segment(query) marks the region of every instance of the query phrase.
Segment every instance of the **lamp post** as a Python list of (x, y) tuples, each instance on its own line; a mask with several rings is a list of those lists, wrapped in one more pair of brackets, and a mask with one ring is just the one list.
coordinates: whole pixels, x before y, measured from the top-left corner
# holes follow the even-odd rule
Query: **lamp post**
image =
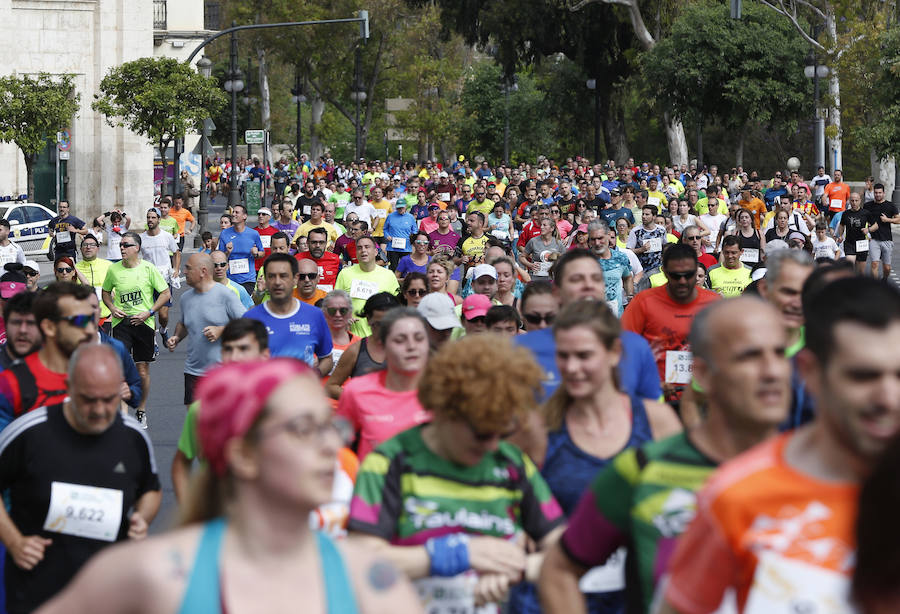
[(586, 81), (586, 85), (587, 89), (594, 91), (595, 105), (594, 139), (594, 151), (593, 155), (595, 164), (599, 162), (600, 156), (600, 94), (599, 89), (597, 86), (597, 80), (592, 78)]
[[(237, 160), (237, 94), (244, 89), (243, 75), (237, 64), (237, 38), (233, 31), (231, 37), (230, 66), (228, 78), (224, 85), (224, 89), (231, 94), (231, 155), (232, 163), (228, 201), (229, 208), (241, 203), (238, 185), (239, 173), (239, 166)], [(237, 22), (233, 22), (233, 28)]]
[(361, 156), (361, 147), (360, 104), (366, 100), (367, 94), (363, 88), (361, 82), (361, 47), (357, 45), (355, 53), (355, 60), (354, 81), (353, 88), (350, 95), (355, 104), (355, 120), (356, 134), (355, 159), (358, 161)]
[[(249, 95), (251, 84), (251, 79), (252, 71), (250, 58), (248, 58), (247, 65), (248, 66), (247, 77), (245, 85), (245, 94), (242, 98), (242, 101), (245, 105), (247, 109), (247, 129), (252, 129), (252, 106), (255, 105), (258, 100), (257, 98)], [(247, 156), (248, 160), (252, 158), (252, 153), (251, 144), (247, 142)]]
[(509, 100), (510, 92), (518, 92), (518, 87), (517, 80), (514, 74), (511, 82), (504, 85), (503, 89), (505, 100), (505, 114), (504, 137), (504, 159), (505, 163), (509, 164), (510, 153), (509, 152)]
[(291, 90), (292, 96), (291, 101), (297, 105), (296, 116), (296, 146), (298, 160), (301, 153), (302, 147), (302, 135), (301, 104), (307, 100), (303, 92), (301, 76), (299, 71), (295, 72), (295, 87)]
[[(814, 49), (807, 55), (806, 62), (804, 69), (804, 75), (808, 78), (813, 79), (814, 91), (815, 121), (814, 119), (815, 132), (814, 136), (815, 144), (814, 157), (816, 169), (820, 166), (825, 166), (825, 122), (821, 114), (819, 107), (819, 78), (826, 78), (829, 74), (829, 70), (827, 66), (819, 65), (817, 54)], [(811, 29), (813, 38), (817, 37), (821, 26), (815, 26)]]
[[(203, 230), (205, 229), (208, 217), (209, 199), (207, 188), (207, 171), (205, 163), (205, 149), (208, 138), (207, 121), (203, 120), (201, 129), (200, 156), (200, 190), (198, 216), (198, 226), (199, 232), (195, 232), (195, 247), (199, 246), (202, 241), (201, 236)], [(197, 63), (198, 70), (203, 77), (210, 78), (212, 71), (212, 63), (206, 56), (202, 56)]]

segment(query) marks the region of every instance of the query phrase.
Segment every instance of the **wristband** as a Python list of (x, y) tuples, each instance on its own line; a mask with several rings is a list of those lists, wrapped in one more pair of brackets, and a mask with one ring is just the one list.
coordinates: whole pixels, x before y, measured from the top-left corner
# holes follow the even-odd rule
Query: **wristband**
[(152, 309), (148, 310), (151, 317), (155, 315), (156, 312)]
[(465, 534), (451, 534), (427, 540), (425, 546), (430, 558), (430, 576), (450, 577), (455, 576), (470, 569), (468, 545), (469, 541), (469, 536)]

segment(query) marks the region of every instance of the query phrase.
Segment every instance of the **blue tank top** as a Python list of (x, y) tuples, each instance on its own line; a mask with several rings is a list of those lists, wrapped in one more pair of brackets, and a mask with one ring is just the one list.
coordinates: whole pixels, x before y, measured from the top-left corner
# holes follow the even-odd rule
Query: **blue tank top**
[[(619, 452), (607, 458), (596, 457), (579, 448), (571, 438), (564, 420), (561, 428), (548, 434), (548, 445), (541, 473), (566, 516), (570, 516), (595, 475), (610, 462)], [(621, 451), (652, 440), (652, 433), (643, 400), (634, 396), (630, 396), (632, 420), (630, 437)], [(593, 593), (586, 595), (589, 614), (623, 614), (625, 610), (624, 590), (607, 593)], [(541, 614), (535, 585), (528, 583), (523, 583), (514, 587), (510, 595), (510, 611), (519, 614)]]
[[(220, 581), (219, 558), (226, 524), (224, 519), (218, 518), (206, 523), (203, 530), (193, 567), (179, 613), (188, 614), (199, 612), (226, 613), (221, 600), (222, 592)], [(326, 614), (359, 614), (355, 601), (354, 592), (340, 553), (329, 537), (319, 531), (315, 533), (325, 586)]]

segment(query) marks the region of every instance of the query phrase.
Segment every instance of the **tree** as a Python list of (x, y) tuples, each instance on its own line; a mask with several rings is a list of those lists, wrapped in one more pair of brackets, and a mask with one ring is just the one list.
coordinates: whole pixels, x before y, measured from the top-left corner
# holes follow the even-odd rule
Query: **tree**
[(52, 76), (47, 73), (39, 73), (34, 79), (28, 75), (0, 77), (0, 142), (13, 142), (22, 150), (26, 167), (28, 198), (34, 198), (34, 185), (33, 168), (35, 162), (51, 138), (55, 142), (55, 133), (67, 127), (79, 108), (80, 95), (76, 92), (70, 75)]
[[(155, 58), (147, 57), (128, 62), (112, 68), (102, 80), (92, 108), (105, 116), (109, 126), (124, 126), (136, 133), (144, 136), (158, 149), (164, 170), (167, 168), (166, 149), (175, 138), (182, 138), (191, 129), (225, 105), (227, 98), (214, 79), (202, 76), (189, 65), (172, 58)], [(164, 171), (161, 193), (165, 195), (167, 191), (167, 175)]]
[(702, 129), (703, 121), (717, 121), (738, 136), (738, 158), (742, 157), (742, 135), (749, 124), (765, 125), (782, 132), (794, 132), (800, 119), (811, 116), (811, 83), (803, 76), (806, 42), (791, 25), (764, 7), (748, 3), (744, 7), (742, 20), (731, 20), (727, 6), (712, 0), (704, 0), (686, 7), (673, 23), (669, 34), (641, 57), (642, 73), (651, 93), (656, 92), (674, 116), (680, 120), (691, 119)]
[(860, 67), (859, 78), (868, 83), (865, 110), (865, 122), (857, 128), (856, 133), (864, 144), (873, 148), (878, 158), (892, 157), (900, 160), (900, 25), (894, 25), (870, 39), (866, 45), (868, 52), (865, 65)]

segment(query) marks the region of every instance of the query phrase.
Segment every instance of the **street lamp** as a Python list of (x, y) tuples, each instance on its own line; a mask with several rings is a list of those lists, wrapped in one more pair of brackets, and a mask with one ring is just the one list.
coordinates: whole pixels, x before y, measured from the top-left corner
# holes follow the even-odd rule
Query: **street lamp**
[(807, 57), (807, 64), (804, 68), (804, 75), (808, 78), (813, 79), (814, 87), (815, 123), (815, 167), (824, 166), (825, 160), (825, 121), (819, 109), (819, 79), (827, 78), (829, 74), (829, 70), (827, 66), (818, 64), (817, 53), (811, 52)]
[(358, 161), (361, 156), (361, 140), (360, 117), (360, 104), (366, 100), (367, 95), (361, 83), (361, 47), (357, 45), (355, 53), (355, 68), (354, 83), (350, 94), (351, 100), (355, 101), (355, 120), (356, 134), (355, 159)]
[[(256, 105), (257, 98), (249, 95), (251, 85), (252, 67), (250, 58), (248, 56), (247, 65), (248, 69), (247, 74), (247, 78), (245, 86), (246, 93), (242, 98), (243, 103), (247, 109), (247, 129), (253, 129), (252, 122), (252, 105)], [(247, 142), (247, 155), (248, 161), (252, 156), (251, 144)]]
[[(195, 246), (199, 246), (202, 240), (201, 235), (206, 225), (208, 217), (209, 198), (207, 191), (207, 171), (205, 161), (206, 145), (208, 138), (207, 121), (204, 119), (201, 126), (200, 159), (200, 190), (198, 216), (198, 224), (199, 232), (195, 232)], [(197, 67), (200, 74), (204, 77), (209, 78), (212, 73), (212, 63), (204, 54), (197, 63)]]
[(509, 98), (510, 92), (517, 92), (518, 90), (517, 78), (513, 74), (512, 81), (505, 84), (502, 89), (505, 97), (505, 115), (504, 138), (504, 161), (508, 165), (510, 156), (509, 151)]
[[(239, 169), (237, 159), (237, 94), (244, 89), (243, 74), (237, 66), (237, 41), (236, 34), (232, 31), (231, 38), (230, 67), (227, 79), (224, 84), (225, 91), (231, 93), (231, 155), (232, 163), (228, 201), (229, 208), (241, 203), (238, 189)], [(231, 25), (235, 26), (236, 22)]]
[(291, 92), (292, 94), (291, 101), (297, 105), (296, 116), (296, 140), (297, 158), (299, 159), (301, 153), (302, 143), (302, 133), (301, 106), (307, 99), (303, 92), (302, 82), (300, 73), (298, 70), (295, 74), (295, 85)]
[(592, 78), (586, 81), (586, 85), (587, 89), (594, 91), (595, 99), (595, 111), (594, 134), (594, 162), (595, 164), (599, 163), (600, 155), (599, 151), (600, 149), (600, 92), (597, 86), (597, 80)]

